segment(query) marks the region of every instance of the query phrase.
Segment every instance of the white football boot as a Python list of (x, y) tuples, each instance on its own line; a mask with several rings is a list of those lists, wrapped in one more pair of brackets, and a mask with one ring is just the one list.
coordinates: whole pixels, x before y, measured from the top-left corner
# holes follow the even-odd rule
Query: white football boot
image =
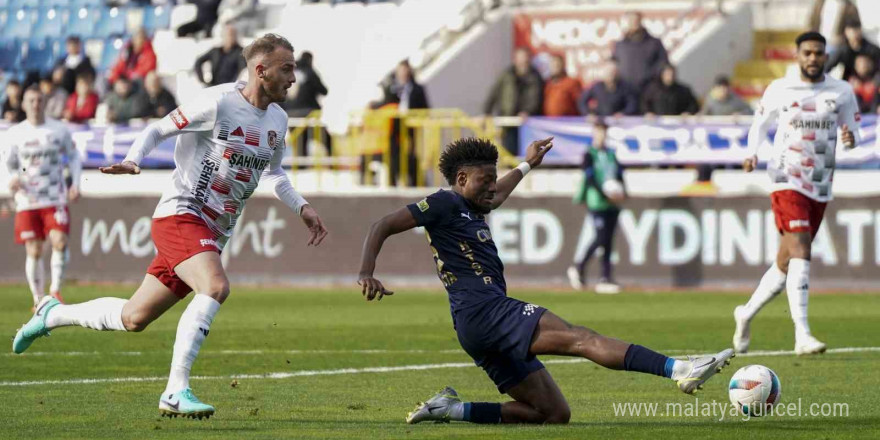
[(677, 380), (677, 384), (682, 392), (689, 394), (693, 394), (702, 389), (702, 385), (715, 374), (721, 372), (724, 367), (730, 364), (730, 359), (736, 356), (732, 349), (726, 349), (714, 355), (695, 358), (688, 355), (688, 361), (692, 364), (690, 365), (691, 371), (683, 378)]
[(406, 424), (414, 424), (426, 421), (433, 421), (437, 423), (446, 423), (450, 422), (450, 413), (454, 405), (462, 403), (456, 392), (452, 387), (447, 387), (425, 402), (418, 404), (414, 410), (407, 415), (406, 420)]
[(811, 335), (803, 336), (797, 339), (794, 350), (796, 355), (805, 355), (820, 354), (826, 352), (826, 344), (820, 341)]

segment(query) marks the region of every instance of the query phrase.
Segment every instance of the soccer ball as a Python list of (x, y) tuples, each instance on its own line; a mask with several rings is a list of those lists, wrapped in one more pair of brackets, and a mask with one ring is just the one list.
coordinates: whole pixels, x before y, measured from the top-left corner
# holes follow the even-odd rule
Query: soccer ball
[(624, 193), (624, 188), (622, 183), (618, 180), (613, 179), (609, 179), (604, 181), (602, 185), (602, 191), (607, 197), (613, 201), (619, 201), (623, 199)]
[(750, 365), (741, 368), (732, 376), (729, 386), (729, 396), (731, 403), (745, 415), (753, 417), (759, 417), (771, 413), (772, 407), (780, 401), (781, 393), (781, 385), (777, 375), (770, 369), (761, 365)]

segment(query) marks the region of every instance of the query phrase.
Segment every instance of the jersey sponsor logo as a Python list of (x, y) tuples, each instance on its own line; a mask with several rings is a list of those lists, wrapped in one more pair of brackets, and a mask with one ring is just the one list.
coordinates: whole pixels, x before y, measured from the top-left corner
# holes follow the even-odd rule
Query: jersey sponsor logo
[(216, 248), (220, 248), (217, 245), (215, 240), (211, 239), (200, 239), (200, 245), (203, 247), (211, 246)]
[(481, 229), (477, 231), (477, 237), (480, 242), (484, 242), (484, 243), (492, 240), (492, 235), (490, 230), (488, 229)]
[(429, 209), (429, 205), (427, 201), (427, 199), (423, 199), (416, 204), (421, 212), (425, 212)]
[(809, 120), (795, 119), (790, 122), (791, 127), (797, 130), (829, 130), (834, 128), (834, 120)]
[(181, 130), (189, 125), (189, 121), (186, 117), (182, 112), (179, 107), (169, 114), (169, 116), (172, 121), (179, 130)]
[(263, 159), (257, 156), (237, 153), (232, 153), (228, 158), (230, 166), (236, 166), (261, 170), (265, 169), (269, 162), (269, 159)]
[(209, 199), (208, 187), (215, 172), (219, 170), (219, 165), (208, 157), (205, 157), (202, 161), (203, 166), (197, 182), (194, 193), (196, 198), (203, 203), (207, 203)]
[(808, 220), (803, 220), (797, 219), (799, 220), (790, 220), (789, 223), (789, 228), (792, 229), (796, 228), (805, 227), (807, 228), (810, 227), (810, 221)]

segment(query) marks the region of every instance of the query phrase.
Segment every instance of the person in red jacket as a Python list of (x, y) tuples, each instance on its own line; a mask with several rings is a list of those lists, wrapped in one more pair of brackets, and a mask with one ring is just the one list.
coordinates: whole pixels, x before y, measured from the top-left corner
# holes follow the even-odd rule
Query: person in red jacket
[(156, 55), (152, 47), (151, 42), (142, 28), (134, 33), (131, 39), (126, 45), (120, 53), (120, 57), (116, 63), (112, 68), (108, 78), (111, 83), (115, 82), (119, 77), (124, 76), (132, 80), (141, 80), (145, 77), (147, 73), (156, 69)]
[(544, 99), (544, 116), (575, 116), (579, 115), (578, 104), (578, 100), (581, 94), (581, 86), (579, 81), (566, 75), (564, 59), (561, 56), (557, 55), (552, 58), (550, 65), (550, 71), (551, 75), (545, 84)]
[(87, 73), (77, 75), (75, 90), (68, 98), (63, 115), (64, 120), (75, 123), (83, 123), (95, 117), (96, 110), (99, 102), (98, 94), (92, 89), (93, 77)]

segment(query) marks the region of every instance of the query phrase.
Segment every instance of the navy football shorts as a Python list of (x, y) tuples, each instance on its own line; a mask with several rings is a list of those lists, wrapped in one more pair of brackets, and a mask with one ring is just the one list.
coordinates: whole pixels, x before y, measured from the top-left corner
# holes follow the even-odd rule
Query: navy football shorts
[(545, 308), (504, 296), (500, 296), (482, 304), (455, 312), (454, 319), (458, 338), (462, 347), (473, 359), (476, 365), (481, 366), (503, 394), (526, 378), (531, 373), (543, 369), (544, 365), (533, 355), (529, 351), (533, 336)]

